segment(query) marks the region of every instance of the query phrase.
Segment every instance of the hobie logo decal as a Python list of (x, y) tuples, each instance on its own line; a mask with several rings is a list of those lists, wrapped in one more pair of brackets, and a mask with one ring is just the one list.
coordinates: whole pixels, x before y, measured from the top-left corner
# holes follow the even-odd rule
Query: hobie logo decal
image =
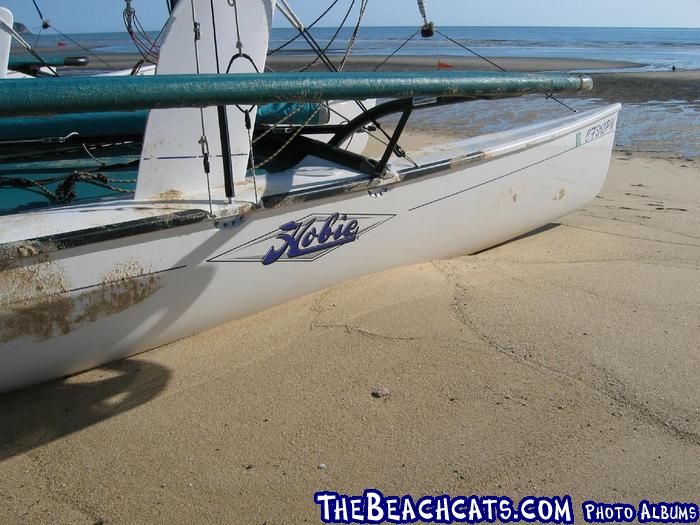
[(361, 235), (391, 219), (395, 215), (369, 215), (332, 213), (334, 214), (314, 214), (283, 224), (276, 230), (210, 259), (211, 262), (257, 262), (268, 265), (278, 262), (307, 262), (314, 261), (333, 250), (358, 240)]
[(280, 248), (271, 247), (261, 261), (263, 265), (275, 263), (287, 251), (287, 258), (296, 258), (332, 248), (343, 244), (355, 241), (359, 232), (359, 222), (355, 219), (348, 219), (347, 215), (341, 216), (337, 212), (325, 220), (322, 227), (317, 232), (315, 217), (304, 222), (298, 221), (293, 221), (280, 226), (280, 231), (289, 233), (279, 233), (276, 238), (285, 241)]

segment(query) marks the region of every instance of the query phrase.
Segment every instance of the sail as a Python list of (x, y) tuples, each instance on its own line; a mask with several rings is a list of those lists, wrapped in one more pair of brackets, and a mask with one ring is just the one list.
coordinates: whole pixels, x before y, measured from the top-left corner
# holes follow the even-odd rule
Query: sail
[(0, 78), (5, 78), (7, 74), (10, 51), (11, 43), (11, 34), (1, 28), (6, 26), (10, 28), (13, 28), (13, 14), (7, 9), (0, 6), (0, 20), (5, 23), (0, 25), (0, 50)]
[[(224, 199), (231, 190), (225, 188), (226, 179), (242, 180), (245, 176), (250, 151), (249, 136), (255, 125), (256, 110), (255, 106), (227, 106), (196, 109), (151, 110), (147, 123), (135, 199), (155, 199), (164, 194), (170, 197), (201, 192), (207, 189), (207, 169), (213, 200)], [(270, 28), (276, 0), (192, 0), (192, 2), (180, 2), (174, 7), (165, 29), (156, 75), (167, 75), (188, 73), (217, 74), (255, 73), (264, 71)]]

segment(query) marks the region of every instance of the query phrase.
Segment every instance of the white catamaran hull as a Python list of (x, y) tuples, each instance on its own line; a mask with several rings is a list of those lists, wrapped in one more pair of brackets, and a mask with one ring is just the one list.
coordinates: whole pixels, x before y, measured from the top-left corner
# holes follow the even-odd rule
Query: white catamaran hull
[[(600, 191), (608, 170), (619, 106), (611, 106), (551, 140), (537, 138), (536, 145), (460, 167), (456, 161), (452, 169), (385, 186), (375, 191), (338, 192), (335, 196), (249, 212), (240, 223), (227, 224), (212, 220), (39, 254), (27, 248), (29, 257), (0, 264), (0, 359), (0, 392), (78, 372), (152, 348), (353, 278), (398, 266), (477, 252), (549, 223), (589, 202)], [(303, 228), (309, 224), (315, 225), (316, 236)], [(301, 225), (295, 232), (289, 223)]]

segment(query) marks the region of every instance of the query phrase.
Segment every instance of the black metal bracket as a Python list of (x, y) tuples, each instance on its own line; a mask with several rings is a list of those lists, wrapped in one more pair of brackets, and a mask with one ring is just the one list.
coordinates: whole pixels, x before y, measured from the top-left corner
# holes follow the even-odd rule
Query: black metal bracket
[(404, 110), (404, 111), (394, 131), (382, 157), (375, 169), (376, 174), (381, 177), (383, 175), (391, 156), (395, 151), (398, 146), (398, 140), (403, 132), (412, 112), (412, 106)]

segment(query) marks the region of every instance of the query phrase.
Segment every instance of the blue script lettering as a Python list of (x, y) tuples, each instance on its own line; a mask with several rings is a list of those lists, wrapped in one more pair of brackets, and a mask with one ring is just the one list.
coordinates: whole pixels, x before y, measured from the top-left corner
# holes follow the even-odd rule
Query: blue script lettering
[(347, 243), (356, 241), (359, 230), (359, 223), (356, 219), (347, 220), (347, 215), (341, 216), (337, 212), (327, 218), (319, 232), (315, 225), (317, 217), (312, 217), (305, 222), (293, 221), (280, 226), (280, 230), (286, 233), (280, 233), (276, 238), (285, 242), (280, 248), (271, 247), (261, 261), (264, 266), (274, 263), (287, 252), (287, 258), (293, 258), (328, 249)]

